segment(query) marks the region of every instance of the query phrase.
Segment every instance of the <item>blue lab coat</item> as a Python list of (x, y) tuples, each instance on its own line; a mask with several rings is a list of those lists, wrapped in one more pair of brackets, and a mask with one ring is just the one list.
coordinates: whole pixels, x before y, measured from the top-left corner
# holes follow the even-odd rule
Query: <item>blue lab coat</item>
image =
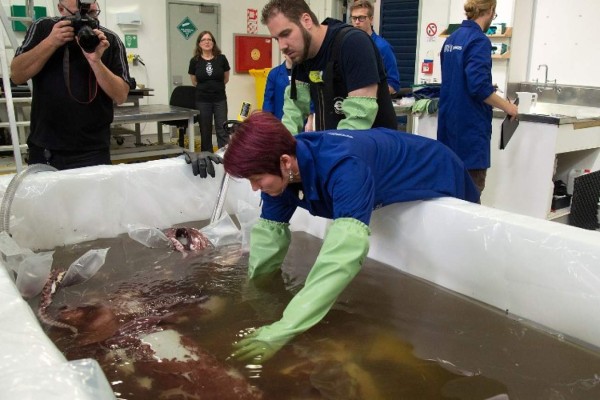
[(281, 120), (283, 113), (283, 108), (285, 88), (290, 84), (290, 76), (289, 71), (286, 67), (285, 62), (269, 71), (265, 88), (262, 110), (273, 113), (277, 118)]
[(379, 51), (386, 71), (387, 82), (394, 90), (397, 93), (400, 89), (400, 79), (399, 72), (395, 55), (392, 46), (385, 39), (378, 35), (373, 31), (371, 37)]
[(494, 92), (491, 70), (492, 68), (491, 43), (478, 24), (470, 19), (462, 22), (461, 27), (446, 39), (441, 54), (442, 82), (440, 96), (438, 118), (438, 140), (450, 147), (463, 161), (468, 169), (486, 169), (490, 167), (490, 151), (492, 112), (492, 107), (483, 101)]
[(442, 143), (428, 138), (385, 128), (374, 128), (367, 130), (333, 130), (320, 132), (302, 133), (296, 136), (297, 143), (296, 152), (302, 184), (290, 184), (280, 196), (271, 196), (262, 192), (263, 205), (261, 217), (275, 222), (288, 222), (298, 206), (304, 208), (314, 215), (332, 219), (341, 218), (354, 218), (368, 225), (373, 210), (393, 203), (450, 196), (474, 202), (479, 202), (479, 193), (459, 158)]

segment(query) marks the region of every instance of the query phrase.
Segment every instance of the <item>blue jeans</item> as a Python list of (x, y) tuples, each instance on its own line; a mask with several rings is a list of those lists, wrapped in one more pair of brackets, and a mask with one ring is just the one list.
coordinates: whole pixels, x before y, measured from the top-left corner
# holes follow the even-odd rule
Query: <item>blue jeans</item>
[(199, 122), (201, 137), (201, 151), (213, 151), (212, 137), (213, 117), (217, 140), (217, 146), (220, 148), (226, 145), (229, 141), (229, 137), (226, 131), (224, 130), (223, 125), (227, 119), (228, 112), (227, 101), (223, 100), (215, 103), (196, 102), (196, 106), (200, 113), (198, 118)]

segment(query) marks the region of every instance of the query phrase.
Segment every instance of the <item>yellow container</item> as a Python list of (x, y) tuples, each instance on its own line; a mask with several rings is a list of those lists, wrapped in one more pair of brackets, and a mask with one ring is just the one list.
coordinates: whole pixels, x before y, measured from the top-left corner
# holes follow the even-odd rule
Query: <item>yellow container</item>
[(250, 69), (249, 74), (255, 78), (256, 102), (257, 107), (254, 109), (261, 110), (262, 108), (267, 78), (270, 68), (265, 68), (263, 69)]

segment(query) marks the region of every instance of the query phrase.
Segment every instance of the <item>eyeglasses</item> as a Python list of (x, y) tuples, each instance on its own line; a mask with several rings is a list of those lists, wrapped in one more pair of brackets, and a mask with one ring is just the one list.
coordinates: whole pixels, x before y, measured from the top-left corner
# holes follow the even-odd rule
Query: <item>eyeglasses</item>
[[(89, 10), (86, 15), (91, 18), (96, 19), (97, 19), (101, 12), (102, 11), (98, 8), (97, 10)], [(61, 3), (62, 7), (72, 16), (74, 16), (78, 13), (77, 12), (73, 12), (67, 8), (64, 4)]]
[(213, 42), (213, 40), (209, 38), (204, 38), (206, 39), (201, 39), (200, 42)]
[(352, 16), (350, 17), (352, 21), (356, 22), (358, 21), (363, 22), (368, 18), (370, 17), (362, 15), (360, 16)]
[(496, 13), (495, 12), (493, 19), (494, 20), (497, 18), (498, 14)]

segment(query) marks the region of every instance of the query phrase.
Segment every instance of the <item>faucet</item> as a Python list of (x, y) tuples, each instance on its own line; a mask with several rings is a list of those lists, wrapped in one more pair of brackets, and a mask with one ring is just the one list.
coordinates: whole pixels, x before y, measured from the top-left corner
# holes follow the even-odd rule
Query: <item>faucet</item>
[[(538, 85), (538, 81), (536, 78), (536, 86), (537, 90), (541, 93), (545, 90), (555, 90), (558, 94), (559, 92), (560, 94), (561, 90), (557, 85), (557, 80), (555, 79), (551, 81), (548, 80), (548, 65), (546, 64), (540, 64), (537, 69), (538, 71), (543, 67), (545, 70), (544, 86), (540, 86)], [(551, 87), (548, 86), (548, 83), (553, 83), (553, 86)]]
[(544, 86), (546, 86), (548, 82), (548, 65), (546, 64), (539, 64), (537, 70), (539, 71), (543, 66), (545, 69), (545, 73)]

